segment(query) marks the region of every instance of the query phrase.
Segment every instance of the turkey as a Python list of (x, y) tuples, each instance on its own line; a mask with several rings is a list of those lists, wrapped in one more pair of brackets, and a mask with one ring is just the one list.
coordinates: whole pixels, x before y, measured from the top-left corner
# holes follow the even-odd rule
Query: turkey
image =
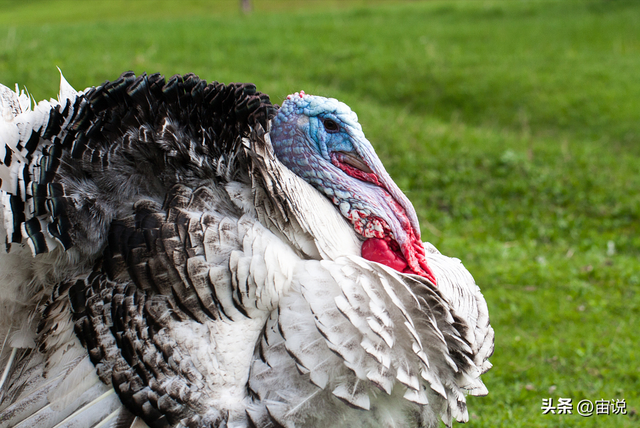
[(7, 247), (0, 256), (0, 427), (404, 427), (430, 427), (468, 421), (465, 396), (488, 394), (479, 376), (489, 369), (494, 340), (485, 300), (470, 274), (458, 260), (441, 255), (431, 244), (421, 242), (418, 219), (412, 204), (390, 178), (350, 108), (336, 100), (296, 92), (277, 107), (252, 84), (207, 83), (192, 74), (171, 77), (126, 72), (117, 79), (77, 93), (62, 77), (59, 98), (32, 105), (29, 95), (0, 85), (0, 222)]

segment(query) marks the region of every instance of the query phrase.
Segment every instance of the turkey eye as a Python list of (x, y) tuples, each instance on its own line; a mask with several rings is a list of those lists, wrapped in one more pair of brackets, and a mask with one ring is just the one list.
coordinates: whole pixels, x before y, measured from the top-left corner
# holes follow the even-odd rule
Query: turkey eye
[(325, 128), (327, 132), (333, 133), (339, 131), (339, 127), (337, 123), (333, 120), (329, 119), (324, 119), (323, 122)]

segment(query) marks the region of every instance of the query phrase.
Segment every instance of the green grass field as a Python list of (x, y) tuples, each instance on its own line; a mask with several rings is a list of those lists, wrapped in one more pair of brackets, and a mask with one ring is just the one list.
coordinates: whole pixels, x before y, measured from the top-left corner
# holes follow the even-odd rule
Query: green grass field
[[(254, 0), (255, 12), (246, 16), (239, 13), (238, 1), (17, 1), (0, 0), (0, 83), (25, 85), (36, 99), (54, 97), (58, 87), (57, 65), (75, 88), (97, 85), (128, 70), (173, 74), (192, 72), (207, 80), (254, 82), (277, 103), (296, 90), (339, 98), (357, 111), (364, 129), (392, 176), (415, 204), (423, 226), (423, 239), (433, 242), (443, 253), (461, 258), (485, 293), (496, 334), (495, 366), (484, 378), (491, 394), (470, 400), (470, 427), (640, 427), (640, 268), (640, 2), (623, 0), (489, 1), (364, 2)], [(578, 416), (575, 406), (581, 400), (626, 399), (628, 415)], [(573, 398), (574, 415), (541, 415), (542, 398)]]

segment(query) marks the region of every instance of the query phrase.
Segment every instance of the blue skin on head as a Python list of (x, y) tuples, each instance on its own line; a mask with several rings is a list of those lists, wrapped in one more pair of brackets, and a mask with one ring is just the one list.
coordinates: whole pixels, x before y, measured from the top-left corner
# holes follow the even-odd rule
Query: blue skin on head
[(411, 203), (395, 184), (386, 171), (370, 143), (365, 137), (356, 115), (347, 105), (336, 100), (317, 96), (307, 95), (302, 92), (289, 95), (273, 120), (270, 135), (276, 156), (282, 163), (333, 201), (343, 215), (351, 221), (356, 231), (365, 238), (375, 238), (396, 242), (411, 269), (407, 272), (421, 274), (430, 272), (424, 260), (424, 250), (421, 243), (417, 216)]
[[(365, 205), (352, 196), (358, 190), (368, 192), (377, 192), (370, 187), (378, 187), (353, 178), (346, 174), (331, 162), (331, 152), (351, 152), (368, 165), (377, 164), (384, 170), (371, 145), (364, 136), (356, 115), (349, 107), (337, 100), (303, 94), (293, 94), (287, 98), (273, 122), (270, 136), (276, 155), (280, 161), (331, 199), (338, 205), (342, 202), (347, 202), (357, 209), (366, 209)], [(326, 121), (333, 121), (337, 128), (333, 131), (328, 131), (325, 125)]]
[[(357, 140), (364, 143), (364, 149), (373, 152), (373, 148), (364, 136), (362, 129), (357, 120), (357, 116), (347, 105), (336, 100), (317, 96), (293, 94), (284, 102), (273, 122), (273, 128), (271, 135), (276, 153), (281, 161), (286, 164), (287, 156), (283, 159), (278, 155), (278, 151), (287, 145), (286, 137), (293, 138), (305, 128), (304, 136), (307, 141), (315, 146), (316, 154), (320, 154), (324, 159), (329, 160), (329, 151), (343, 151), (350, 152), (356, 150), (352, 141)], [(323, 120), (332, 119), (340, 128), (339, 132), (330, 133), (324, 128)], [(308, 126), (300, 126), (299, 119), (308, 118)]]

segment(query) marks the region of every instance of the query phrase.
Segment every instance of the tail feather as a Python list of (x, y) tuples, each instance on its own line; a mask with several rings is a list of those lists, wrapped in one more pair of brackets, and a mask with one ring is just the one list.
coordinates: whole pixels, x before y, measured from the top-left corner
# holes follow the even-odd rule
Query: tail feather
[(60, 88), (58, 100), (62, 105), (63, 100), (74, 100), (79, 93), (70, 85), (64, 77), (59, 67), (57, 68), (60, 73)]
[(31, 106), (31, 99), (25, 91), (19, 91), (17, 83), (14, 91), (3, 85), (0, 85), (0, 111), (2, 111), (3, 115), (11, 115), (15, 116), (22, 112), (30, 110)]
[(9, 249), (11, 243), (27, 243), (34, 255), (47, 252), (61, 245), (66, 248), (67, 240), (64, 234), (59, 233), (60, 214), (56, 209), (56, 200), (61, 190), (49, 184), (59, 165), (61, 153), (60, 146), (55, 140), (64, 139), (67, 133), (66, 126), (73, 116), (77, 105), (74, 101), (81, 94), (73, 89), (62, 75), (58, 100), (41, 101), (31, 109), (31, 99), (23, 92), (13, 91), (0, 84), (0, 195), (4, 208), (3, 214), (6, 239)]

